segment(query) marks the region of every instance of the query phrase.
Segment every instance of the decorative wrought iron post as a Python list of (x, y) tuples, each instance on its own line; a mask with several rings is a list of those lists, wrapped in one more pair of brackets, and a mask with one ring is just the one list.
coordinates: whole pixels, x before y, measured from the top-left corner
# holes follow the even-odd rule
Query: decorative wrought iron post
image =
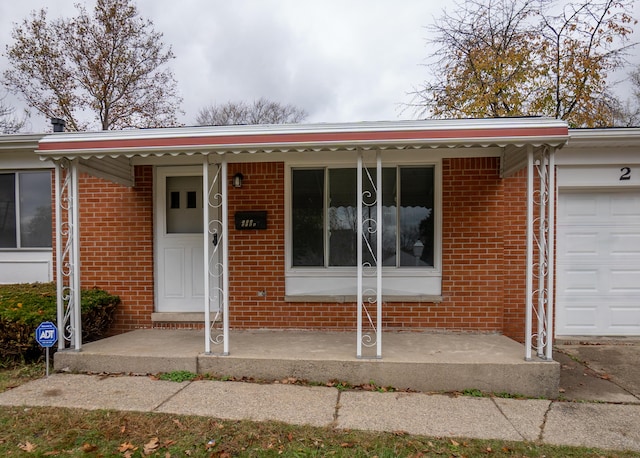
[(79, 224), (78, 183), (78, 171), (76, 162), (62, 159), (55, 162), (55, 208), (56, 230), (56, 273), (57, 295), (57, 323), (59, 336), (58, 349), (62, 350), (66, 348), (68, 341), (70, 348), (80, 351), (82, 345), (80, 275)]
[[(555, 202), (555, 149), (548, 147), (542, 148), (534, 155), (533, 147), (529, 145), (527, 155), (527, 253), (526, 290), (525, 359), (531, 360), (534, 348), (538, 357), (548, 361), (552, 361), (554, 283)], [(534, 217), (536, 207), (539, 215)]]
[[(363, 347), (376, 347), (375, 358), (382, 358), (382, 210), (382, 169), (380, 152), (376, 150), (376, 175), (374, 180), (370, 170), (363, 162), (363, 152), (359, 149), (357, 163), (357, 331), (357, 358), (363, 358)], [(369, 211), (364, 216), (364, 209), (370, 210), (376, 207), (373, 218)], [(365, 189), (362, 181), (366, 178), (369, 189)], [(375, 235), (375, 248), (371, 241), (371, 235)], [(375, 318), (371, 308), (375, 303)], [(375, 279), (375, 286), (371, 285), (373, 276)], [(366, 254), (369, 258), (364, 260)]]
[[(203, 206), (204, 232), (204, 269), (205, 353), (211, 354), (211, 343), (224, 346), (221, 354), (226, 357), (229, 353), (228, 280), (228, 236), (227, 176), (227, 163), (224, 156), (221, 163), (210, 164), (208, 155), (205, 155), (203, 165), (203, 181), (205, 202)], [(215, 308), (215, 316), (211, 318), (212, 304)]]

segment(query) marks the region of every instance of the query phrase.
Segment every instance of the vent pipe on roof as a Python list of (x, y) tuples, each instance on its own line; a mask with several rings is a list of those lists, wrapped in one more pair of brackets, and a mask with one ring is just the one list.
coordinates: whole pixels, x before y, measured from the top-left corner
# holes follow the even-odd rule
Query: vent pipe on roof
[(64, 132), (66, 123), (63, 119), (57, 118), (51, 118), (51, 123), (53, 127), (53, 132)]

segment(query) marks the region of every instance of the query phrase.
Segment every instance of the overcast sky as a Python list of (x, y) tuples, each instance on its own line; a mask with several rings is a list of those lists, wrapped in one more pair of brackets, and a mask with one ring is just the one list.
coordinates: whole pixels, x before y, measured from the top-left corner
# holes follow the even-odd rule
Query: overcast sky
[[(171, 45), (176, 57), (171, 64), (183, 101), (182, 108), (185, 113), (180, 122), (193, 126), (199, 108), (206, 105), (231, 101), (249, 101), (263, 97), (285, 104), (293, 104), (306, 110), (309, 115), (306, 122), (347, 122), (409, 119), (414, 117), (412, 110), (403, 110), (403, 105), (411, 100), (410, 91), (425, 79), (428, 70), (423, 65), (428, 54), (426, 26), (439, 16), (445, 3), (428, 0), (136, 0), (140, 16), (153, 20), (155, 30), (164, 34), (164, 44)], [(27, 17), (30, 11), (47, 6), (50, 18), (77, 15), (73, 4), (83, 0), (0, 0), (0, 52), (4, 55), (14, 24)], [(30, 131), (50, 130), (49, 122), (36, 113), (32, 113)], [(4, 100), (18, 107), (22, 106), (14, 96)], [(0, 72), (7, 68), (6, 57), (0, 58)], [(87, 9), (92, 9), (94, 1), (87, 0)], [(631, 58), (637, 62), (638, 49)]]

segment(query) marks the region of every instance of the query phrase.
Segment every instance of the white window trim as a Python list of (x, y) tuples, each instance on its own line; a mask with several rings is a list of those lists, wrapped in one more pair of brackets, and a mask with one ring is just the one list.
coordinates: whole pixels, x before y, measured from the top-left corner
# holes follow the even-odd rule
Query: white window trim
[[(292, 169), (299, 168), (356, 167), (357, 152), (343, 151), (330, 159), (320, 162), (315, 158), (309, 158), (305, 156), (285, 161), (285, 293), (289, 302), (298, 299), (321, 297), (325, 298), (352, 296), (356, 294), (357, 267), (292, 267), (291, 198), (291, 189)], [(434, 228), (434, 267), (383, 267), (383, 295), (390, 297), (417, 298), (440, 298), (442, 291), (442, 158), (431, 158), (427, 161), (416, 160), (416, 152), (382, 151), (382, 167), (397, 167), (401, 166), (434, 167), (434, 214), (436, 218)], [(375, 284), (375, 277), (371, 281)], [(326, 154), (323, 159), (328, 159)]]

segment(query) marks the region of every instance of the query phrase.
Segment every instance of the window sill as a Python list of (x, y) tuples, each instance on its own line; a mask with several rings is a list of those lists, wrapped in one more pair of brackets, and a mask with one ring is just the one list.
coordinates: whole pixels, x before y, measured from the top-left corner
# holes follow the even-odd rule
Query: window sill
[[(288, 295), (284, 297), (284, 302), (297, 303), (307, 302), (314, 303), (353, 303), (357, 301), (357, 295)], [(439, 303), (443, 302), (443, 297), (439, 295), (382, 295), (383, 302), (390, 303), (399, 303), (403, 302), (420, 303)]]

